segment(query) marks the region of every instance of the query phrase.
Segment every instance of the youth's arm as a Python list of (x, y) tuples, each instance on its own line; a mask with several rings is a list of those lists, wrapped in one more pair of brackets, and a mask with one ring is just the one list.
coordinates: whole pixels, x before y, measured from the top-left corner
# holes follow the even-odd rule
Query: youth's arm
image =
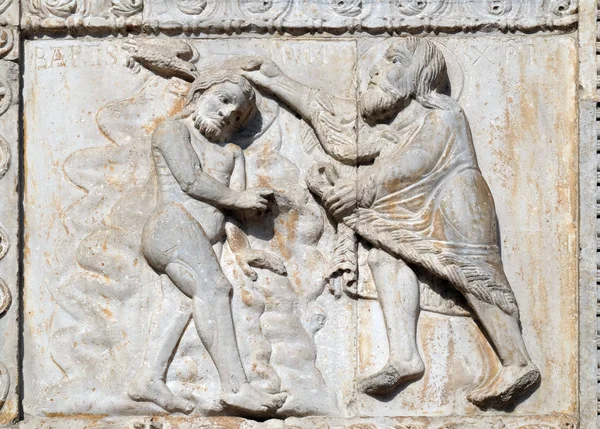
[(206, 173), (202, 170), (200, 161), (191, 144), (191, 136), (186, 126), (176, 121), (169, 121), (160, 125), (153, 133), (152, 142), (153, 148), (160, 151), (173, 175), (179, 184), (183, 192), (196, 199), (221, 208), (234, 208), (236, 201), (239, 197), (239, 192), (234, 191)]
[(241, 192), (246, 189), (246, 178), (245, 157), (242, 149), (238, 145), (230, 144), (225, 148), (233, 153), (234, 161), (234, 165), (230, 180), (230, 188), (235, 191)]

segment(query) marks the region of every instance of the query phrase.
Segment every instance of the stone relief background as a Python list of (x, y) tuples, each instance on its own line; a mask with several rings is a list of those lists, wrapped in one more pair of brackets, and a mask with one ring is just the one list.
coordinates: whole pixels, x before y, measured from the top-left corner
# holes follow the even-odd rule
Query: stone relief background
[[(187, 84), (180, 80), (157, 77), (143, 68), (136, 73), (128, 68), (122, 39), (81, 41), (67, 40), (27, 41), (25, 48), (25, 122), (26, 210), (24, 318), (25, 413), (42, 417), (69, 413), (127, 415), (161, 411), (155, 405), (130, 401), (125, 393), (147, 347), (145, 333), (158, 306), (161, 287), (158, 277), (146, 264), (139, 250), (139, 228), (152, 205), (149, 137), (158, 124), (180, 111)], [(451, 37), (438, 39), (452, 71), (452, 86), (470, 122), (480, 167), (495, 197), (504, 265), (521, 309), (524, 336), (532, 358), (542, 372), (542, 386), (514, 410), (520, 415), (576, 411), (577, 383), (569, 374), (577, 372), (577, 207), (576, 48), (570, 36), (530, 37), (515, 40), (508, 37)], [(289, 212), (272, 213), (249, 230), (251, 247), (271, 250), (287, 259), (288, 278), (282, 284), (267, 270), (260, 270), (256, 288), (239, 271), (225, 247), (222, 264), (234, 287), (234, 311), (250, 321), (241, 337), (255, 345), (264, 339), (252, 337), (252, 322), (261, 312), (260, 323), (271, 350), (271, 364), (283, 383), (290, 383), (291, 389), (312, 389), (316, 402), (306, 407), (336, 403), (326, 409), (341, 416), (474, 415), (481, 412), (464, 399), (464, 392), (499, 363), (472, 319), (422, 312), (419, 327), (420, 348), (426, 361), (425, 377), (382, 402), (355, 392), (352, 383), (354, 375), (382, 365), (387, 350), (379, 305), (374, 301), (334, 300), (319, 283), (326, 258), (332, 248), (332, 225), (303, 184), (308, 167), (325, 156), (300, 120), (273, 99), (261, 97), (264, 133), (245, 149), (249, 182), (281, 189), (288, 198)], [(383, 54), (384, 39), (334, 41), (230, 38), (193, 41), (202, 62), (250, 53), (271, 58), (288, 74), (350, 100), (366, 84), (369, 67)], [(172, 390), (198, 402), (195, 413), (218, 412), (214, 368), (189, 325), (166, 376)], [(312, 349), (315, 354), (293, 354), (294, 360), (307, 363), (302, 373), (315, 375), (296, 380), (298, 368), (290, 365), (288, 354)], [(297, 323), (285, 326), (287, 336), (269, 336), (269, 325), (282, 329), (282, 316)], [(264, 356), (253, 356), (241, 340), (240, 345), (245, 362), (264, 363)], [(272, 236), (256, 233), (273, 220)], [(252, 382), (268, 384), (270, 376), (260, 373)]]

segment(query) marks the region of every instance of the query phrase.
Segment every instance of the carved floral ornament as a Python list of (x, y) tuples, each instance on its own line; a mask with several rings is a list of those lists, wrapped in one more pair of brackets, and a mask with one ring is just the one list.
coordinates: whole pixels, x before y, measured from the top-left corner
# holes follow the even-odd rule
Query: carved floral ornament
[(571, 30), (577, 22), (577, 0), (543, 0), (532, 7), (529, 2), (516, 2), (512, 0), (478, 0), (474, 2), (459, 2), (447, 0), (381, 0), (377, 1), (351, 0), (302, 1), (298, 0), (174, 0), (159, 7), (159, 0), (111, 0), (102, 4), (97, 0), (25, 0), (24, 27), (27, 31), (58, 31), (62, 28), (82, 27), (78, 31), (93, 28), (126, 31), (137, 29), (149, 31), (228, 33), (244, 31), (261, 32), (320, 32), (361, 31), (375, 34), (388, 33), (399, 33), (407, 30), (427, 32), (431, 31), (456, 32), (477, 30), (492, 31)]

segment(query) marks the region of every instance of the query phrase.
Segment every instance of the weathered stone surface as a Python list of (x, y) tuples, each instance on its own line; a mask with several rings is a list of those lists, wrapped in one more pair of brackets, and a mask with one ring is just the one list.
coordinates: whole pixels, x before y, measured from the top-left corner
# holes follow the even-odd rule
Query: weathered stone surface
[[(29, 40), (25, 42), (24, 111), (25, 210), (23, 404), (25, 427), (76, 427), (84, 415), (103, 427), (430, 427), (576, 427), (578, 419), (578, 145), (577, 44), (574, 35), (522, 36), (436, 37), (424, 41), (370, 37), (318, 38), (232, 37), (192, 40), (143, 37), (96, 40)], [(263, 423), (225, 418), (201, 419), (211, 415), (281, 418)], [(445, 61), (449, 86), (444, 71), (430, 71), (441, 58)], [(168, 413), (174, 416), (151, 421), (139, 416)], [(386, 102), (377, 87), (397, 95)], [(488, 408), (503, 410), (493, 418)]]
[(589, 0), (0, 0), (0, 427), (29, 429), (128, 428), (389, 429), (592, 429), (598, 426), (598, 236), (598, 42), (598, 4)]

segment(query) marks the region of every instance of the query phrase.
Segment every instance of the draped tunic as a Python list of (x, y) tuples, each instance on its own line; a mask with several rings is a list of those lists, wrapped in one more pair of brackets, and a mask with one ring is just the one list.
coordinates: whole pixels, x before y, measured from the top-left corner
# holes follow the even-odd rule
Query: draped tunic
[[(509, 314), (518, 315), (518, 309), (514, 295), (504, 273), (498, 243), (495, 209), (491, 192), (479, 169), (467, 118), (458, 104), (447, 97), (436, 94), (425, 105), (424, 113), (408, 124), (386, 130), (384, 141), (379, 137), (356, 142), (340, 124), (334, 113), (321, 109), (314, 114), (313, 125), (325, 151), (342, 162), (359, 164), (370, 157), (375, 161), (370, 165), (359, 165), (357, 180), (358, 203), (355, 210), (343, 218), (342, 222), (369, 243), (445, 281), (466, 295), (470, 294), (482, 301), (496, 305)], [(335, 126), (327, 127), (327, 122), (335, 122)]]

